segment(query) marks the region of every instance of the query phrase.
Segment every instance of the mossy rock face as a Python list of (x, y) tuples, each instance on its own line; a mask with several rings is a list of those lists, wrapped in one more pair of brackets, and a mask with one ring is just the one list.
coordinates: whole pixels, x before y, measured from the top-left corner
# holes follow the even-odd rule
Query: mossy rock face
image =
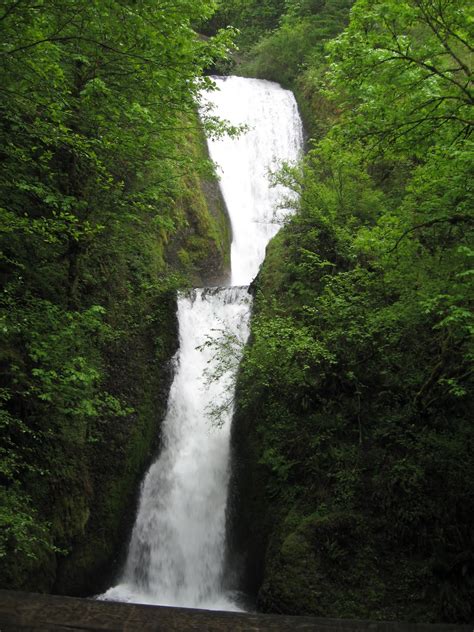
[(376, 568), (371, 563), (370, 550), (363, 546), (363, 531), (361, 517), (349, 514), (335, 513), (321, 516), (317, 514), (306, 517), (301, 517), (295, 529), (287, 532), (285, 528), (296, 523), (294, 515), (284, 523), (283, 533), (274, 536), (270, 542), (267, 556), (268, 560), (264, 581), (258, 595), (258, 606), (264, 611), (346, 617), (356, 616), (363, 617), (373, 613), (374, 597), (379, 597), (384, 585), (377, 578)]
[(258, 594), (258, 605), (260, 610), (272, 612), (276, 611), (306, 614), (313, 611), (314, 605), (319, 596), (317, 588), (317, 560), (310, 543), (304, 535), (297, 531), (289, 534), (279, 545), (271, 543), (269, 551), (276, 549), (266, 570), (265, 580)]
[[(216, 284), (224, 280), (230, 260), (230, 226), (216, 180), (210, 169), (189, 172), (169, 202), (174, 221), (159, 223), (151, 214), (136, 223), (114, 225), (100, 234), (78, 262), (78, 273), (72, 318), (93, 306), (100, 306), (103, 322), (102, 334), (74, 340), (73, 353), (85, 358), (98, 378), (89, 394), (90, 412), (80, 418), (33, 400), (26, 412), (18, 405), (18, 416), (26, 415), (41, 431), (52, 428), (42, 436), (42, 445), (33, 445), (43, 473), (25, 474), (22, 481), (26, 510), (41, 528), (38, 544), (24, 554), (18, 552), (14, 539), (8, 540), (6, 552), (0, 551), (0, 571), (2, 587), (83, 596), (95, 595), (108, 587), (120, 569), (137, 508), (140, 480), (160, 448), (160, 427), (165, 414), (172, 376), (172, 358), (178, 346), (178, 327), (176, 313), (176, 290), (191, 285)], [(189, 136), (187, 150), (204, 163), (207, 157), (204, 137), (197, 133)], [(115, 401), (114, 406), (95, 404), (95, 396)], [(166, 216), (167, 209), (156, 209), (157, 217)], [(21, 361), (25, 349), (14, 351)], [(19, 516), (14, 506), (10, 515)], [(23, 528), (17, 516), (17, 530)]]
[[(364, 330), (368, 315), (379, 314), (385, 309), (384, 286), (372, 271), (363, 271), (359, 287), (361, 269), (351, 270), (343, 257), (331, 257), (336, 244), (327, 239), (326, 229), (314, 231), (314, 251), (336, 262), (328, 279), (339, 279), (338, 291), (329, 292), (324, 288), (325, 270), (315, 271), (309, 281), (300, 261), (301, 245), (311, 230), (310, 221), (293, 219), (269, 245), (263, 267), (253, 286), (255, 296), (251, 333), (239, 372), (233, 431), (235, 503), (239, 510), (231, 510), (230, 545), (244, 557), (242, 586), (250, 591), (260, 610), (279, 613), (421, 622), (466, 622), (472, 620), (472, 491), (466, 483), (470, 479), (472, 430), (465, 400), (444, 399), (422, 413), (412, 402), (426, 382), (432, 360), (432, 322), (423, 318), (413, 327), (402, 311), (391, 322), (398, 334), (381, 344), (377, 328), (373, 339)], [(346, 332), (356, 321), (354, 315), (360, 318), (361, 337), (351, 341)], [(354, 283), (344, 286), (347, 277), (353, 277)], [(450, 357), (460, 359), (454, 347)]]
[[(215, 173), (207, 174), (191, 174), (183, 180), (181, 192), (176, 201), (176, 212), (179, 219), (179, 229), (172, 237), (166, 247), (166, 259), (173, 268), (182, 272), (187, 276), (192, 286), (209, 286), (226, 284), (230, 275), (230, 263), (231, 229), (230, 221)], [(189, 136), (186, 150), (193, 156), (202, 160), (208, 159), (208, 152), (204, 135), (198, 131)]]
[[(255, 425), (260, 413), (258, 407), (238, 405), (235, 411), (231, 434), (231, 477), (229, 488), (227, 511), (227, 545), (226, 576), (230, 579), (230, 589), (237, 588), (250, 596), (253, 602), (262, 583), (265, 564), (265, 554), (274, 519), (266, 493), (266, 487), (268, 479), (268, 471), (258, 463), (262, 448)], [(239, 379), (237, 386), (236, 402), (242, 404), (243, 390), (244, 386)]]
[[(126, 345), (123, 341), (109, 349), (107, 353), (109, 390), (117, 396), (125, 396), (135, 411), (128, 415), (104, 421), (101, 440), (90, 447), (88, 468), (91, 484), (88, 500), (88, 514), (82, 529), (78, 531), (67, 556), (59, 558), (54, 591), (63, 594), (87, 596), (104, 590), (119, 570), (123, 561), (124, 547), (133, 524), (138, 498), (139, 483), (152, 457), (159, 448), (160, 424), (165, 414), (172, 371), (170, 361), (177, 345), (176, 301), (173, 292), (160, 297), (160, 303), (155, 309), (155, 318), (147, 325), (130, 337)], [(75, 495), (68, 500), (80, 506), (84, 499)]]

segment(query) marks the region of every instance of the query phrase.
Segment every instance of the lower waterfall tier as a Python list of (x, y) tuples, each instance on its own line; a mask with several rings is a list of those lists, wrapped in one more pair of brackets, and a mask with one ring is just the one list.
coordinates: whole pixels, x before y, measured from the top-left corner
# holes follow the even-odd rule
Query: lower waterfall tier
[(239, 609), (225, 593), (223, 578), (225, 550), (226, 510), (229, 476), (229, 440), (233, 401), (234, 381), (242, 348), (247, 339), (251, 299), (246, 287), (197, 289), (181, 295), (178, 300), (178, 312), (180, 348), (175, 358), (175, 376), (170, 392), (167, 415), (162, 428), (163, 449), (158, 459), (151, 467), (142, 485), (140, 505), (130, 544), (126, 567), (119, 585), (109, 590), (102, 598), (144, 603), (217, 609)]

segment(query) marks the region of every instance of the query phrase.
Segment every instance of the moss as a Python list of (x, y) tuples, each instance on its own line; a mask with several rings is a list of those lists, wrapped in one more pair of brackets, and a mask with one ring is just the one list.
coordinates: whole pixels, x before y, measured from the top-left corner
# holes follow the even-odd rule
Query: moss
[[(163, 207), (133, 223), (114, 223), (94, 240), (86, 254), (79, 258), (76, 299), (78, 313), (95, 304), (105, 308), (103, 335), (93, 335), (85, 340), (74, 339), (73, 352), (82, 354), (101, 378), (95, 388), (115, 399), (121, 411), (96, 403), (91, 395), (89, 401), (98, 411), (87, 416), (73, 415), (43, 404), (19, 402), (19, 417), (27, 416), (30, 424), (41, 432), (41, 445), (33, 443), (31, 453), (44, 470), (40, 477), (35, 469), (23, 476), (22, 484), (36, 514), (36, 522), (44, 526), (44, 533), (25, 555), (19, 555), (13, 543), (0, 561), (3, 585), (9, 588), (77, 595), (90, 595), (103, 590), (120, 567), (124, 546), (133, 525), (140, 479), (160, 446), (160, 425), (165, 413), (172, 373), (171, 360), (178, 343), (176, 312), (176, 289), (186, 285), (217, 282), (225, 276), (230, 256), (230, 232), (228, 220), (211, 167), (190, 172), (173, 191), (174, 199), (168, 202), (170, 208)], [(195, 132), (189, 134), (183, 150), (203, 162), (207, 155), (203, 135)], [(25, 349), (15, 352), (23, 362)]]
[[(288, 254), (286, 248), (286, 240), (284, 232), (280, 231), (272, 240), (268, 247), (266, 253), (265, 264), (255, 282), (255, 287), (262, 288), (268, 296), (272, 296), (276, 290), (284, 286), (286, 273), (284, 264), (288, 259)], [(258, 311), (258, 303), (256, 307)]]
[(87, 595), (95, 593), (105, 588), (111, 577), (119, 568), (121, 547), (133, 522), (139, 482), (152, 456), (159, 447), (159, 429), (166, 410), (167, 395), (172, 375), (170, 361), (177, 345), (177, 328), (174, 291), (158, 296), (154, 311), (156, 316), (126, 340), (122, 339), (107, 352), (109, 390), (117, 397), (126, 398), (128, 404), (133, 407), (133, 413), (113, 419), (103, 420), (99, 439), (90, 445), (88, 470), (92, 480), (92, 493), (90, 497), (90, 517), (82, 533), (78, 534), (68, 556), (60, 560), (54, 590), (63, 594)]
[[(432, 343), (431, 322), (408, 328), (402, 319), (398, 326), (406, 346), (401, 351), (399, 339), (351, 341), (346, 335), (346, 323), (338, 329), (338, 311), (344, 304), (344, 290), (335, 293), (326, 321), (317, 309), (322, 288), (318, 276), (297, 275), (298, 247), (308, 227), (294, 222), (271, 242), (265, 263), (254, 286), (255, 297), (251, 336), (239, 374), (233, 432), (234, 496), (230, 514), (232, 555), (244, 559), (242, 586), (252, 591), (259, 609), (271, 612), (338, 617), (422, 621), (469, 621), (472, 601), (472, 532), (468, 510), (473, 498), (466, 482), (471, 465), (468, 449), (472, 432), (463, 402), (444, 401), (422, 416), (411, 405), (413, 393), (410, 379), (421, 381), (420, 368), (430, 366)], [(347, 326), (351, 327), (360, 313), (376, 313), (379, 288), (375, 275), (359, 288), (356, 273), (348, 295), (362, 297)], [(327, 366), (319, 352), (324, 340), (337, 353)], [(365, 389), (354, 393), (352, 378), (357, 374)], [(302, 303), (318, 314), (306, 328), (307, 314)], [(286, 355), (294, 339), (305, 344), (294, 345), (295, 355)], [(369, 353), (370, 363), (359, 363)], [(386, 360), (395, 357), (395, 368)], [(314, 362), (306, 349), (315, 353)], [(298, 363), (302, 357), (303, 372)]]
[[(230, 253), (231, 233), (230, 222), (215, 174), (209, 165), (208, 172), (191, 174), (183, 180), (181, 192), (176, 201), (176, 209), (180, 224), (180, 229), (167, 246), (167, 258), (171, 265), (185, 274), (192, 285), (217, 285), (224, 282), (230, 271)], [(202, 131), (190, 133), (184, 150), (190, 152), (195, 159), (208, 159), (207, 147)]]
[(316, 513), (309, 516), (302, 516), (295, 522), (295, 517), (285, 520), (280, 534), (272, 536), (269, 548), (270, 560), (264, 582), (259, 593), (258, 604), (262, 610), (299, 614), (311, 614), (323, 616), (367, 618), (374, 615), (374, 604), (380, 599), (384, 584), (378, 579), (376, 566), (371, 564), (372, 554), (362, 543), (363, 522), (360, 516), (341, 513), (322, 515)]
[[(104, 388), (134, 410), (128, 415), (100, 420), (92, 432), (93, 441), (86, 449), (86, 477), (90, 478), (89, 487), (74, 497), (76, 531), (69, 541), (69, 554), (59, 558), (54, 590), (64, 594), (87, 595), (104, 589), (120, 566), (128, 533), (133, 524), (136, 509), (138, 485), (153, 455), (160, 449), (160, 423), (164, 416), (172, 373), (170, 361), (176, 349), (178, 337), (176, 315), (175, 290), (166, 283), (153, 291), (156, 280), (167, 274), (170, 269), (186, 274), (188, 283), (197, 284), (223, 279), (229, 264), (230, 252), (230, 231), (228, 219), (214, 176), (209, 172), (205, 174), (191, 173), (183, 181), (174, 205), (179, 229), (173, 234), (147, 225), (135, 227), (134, 234), (127, 234), (136, 251), (131, 261), (129, 246), (112, 245), (110, 258), (100, 254), (99, 267), (104, 270), (105, 282), (97, 295), (97, 277), (93, 287), (98, 300), (107, 302), (109, 321), (122, 332), (117, 341), (102, 351), (106, 376)], [(195, 158), (207, 158), (204, 136), (200, 133), (190, 133), (183, 151), (191, 152)], [(122, 251), (123, 261), (116, 258)]]

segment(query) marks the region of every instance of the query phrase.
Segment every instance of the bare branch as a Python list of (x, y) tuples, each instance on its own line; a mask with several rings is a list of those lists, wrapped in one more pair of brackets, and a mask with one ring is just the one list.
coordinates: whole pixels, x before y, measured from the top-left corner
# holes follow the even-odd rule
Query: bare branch
[(18, 1), (12, 3), (6, 10), (4, 14), (0, 17), (0, 21), (2, 21), (7, 18), (10, 14), (14, 12), (14, 11), (18, 6), (20, 4), (24, 1), (22, 0), (16, 0)]
[(387, 254), (390, 254), (396, 250), (403, 239), (412, 232), (422, 228), (428, 228), (434, 225), (441, 223), (448, 223), (452, 225), (463, 223), (474, 224), (474, 217), (465, 215), (453, 215), (452, 217), (438, 218), (413, 226), (403, 232), (401, 236), (397, 240), (395, 244), (391, 249), (387, 251)]
[(452, 77), (446, 74), (425, 60), (411, 56), (407, 51), (403, 51), (399, 46), (397, 49), (382, 47), (378, 49), (384, 51), (394, 54), (394, 57), (386, 60), (386, 61), (393, 60), (403, 60), (428, 70), (433, 74), (438, 76), (444, 80), (453, 84), (465, 94), (468, 98), (468, 103), (474, 106), (474, 99), (471, 93), (467, 88), (467, 87)]
[(424, 18), (425, 23), (427, 24), (443, 47), (459, 65), (460, 69), (465, 73), (468, 78), (471, 78), (472, 72), (468, 66), (461, 60), (459, 56), (455, 54), (451, 47), (448, 43), (447, 39), (442, 36), (439, 30), (435, 25), (440, 23), (436, 21), (436, 17), (429, 13), (423, 1), (424, 0), (415, 0), (415, 3), (419, 8)]

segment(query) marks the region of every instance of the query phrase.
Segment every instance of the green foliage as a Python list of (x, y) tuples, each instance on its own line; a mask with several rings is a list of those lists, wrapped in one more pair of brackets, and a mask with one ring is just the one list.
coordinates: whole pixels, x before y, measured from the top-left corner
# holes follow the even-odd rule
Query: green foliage
[(318, 137), (322, 137), (337, 113), (337, 108), (327, 97), (323, 89), (323, 80), (326, 70), (325, 46), (328, 40), (337, 35), (347, 25), (350, 8), (355, 0), (286, 0), (286, 2), (268, 2), (255, 7), (253, 2), (233, 1), (220, 8), (216, 15), (216, 19), (209, 24), (210, 31), (217, 26), (230, 25), (237, 26), (241, 34), (237, 37), (238, 49), (233, 55), (233, 63), (224, 65), (224, 73), (230, 70), (235, 74), (273, 80), (295, 91), (307, 131)]
[(323, 62), (324, 44), (332, 37), (338, 34), (347, 22), (349, 10), (354, 0), (333, 0), (322, 2), (313, 0), (308, 2), (287, 2), (286, 12), (282, 18), (279, 28), (256, 43), (250, 51), (242, 66), (244, 72), (251, 76), (258, 76), (277, 81), (288, 87), (295, 87), (299, 82), (304, 81), (303, 76), (309, 68), (320, 66)]
[(40, 554), (42, 558), (59, 550), (52, 544), (49, 532), (49, 525), (39, 520), (30, 500), (19, 488), (8, 489), (0, 488), (0, 560), (9, 556), (14, 556), (17, 561), (17, 568), (11, 567), (3, 580), (13, 586), (17, 582), (22, 569), (24, 573), (25, 560), (36, 560)]
[(239, 444), (243, 486), (251, 500), (242, 499), (242, 515), (251, 539), (260, 543), (261, 582), (257, 603), (264, 610), (334, 616), (427, 621), (471, 621), (474, 590), (472, 462), (473, 314), (472, 249), (473, 203), (470, 179), (472, 172), (472, 98), (469, 78), (472, 55), (468, 35), (472, 25), (468, 6), (458, 2), (358, 0), (352, 9), (349, 27), (328, 45), (327, 69), (321, 67), (321, 46), (304, 33), (311, 20), (317, 23), (319, 8), (292, 1), (279, 29), (258, 44), (248, 66), (295, 86), (315, 137), (300, 173), (293, 174), (293, 186), (300, 195), (300, 208), (269, 247), (267, 259), (258, 279), (252, 334), (239, 375), (236, 420), (246, 437)]
[(217, 11), (211, 20), (206, 26), (207, 32), (215, 32), (216, 28), (221, 28), (230, 25), (239, 29), (239, 36), (237, 39), (239, 46), (246, 48), (252, 45), (263, 35), (275, 29), (278, 25), (279, 19), (285, 9), (285, 0), (229, 0), (230, 1), (219, 1)]
[(225, 395), (217, 402), (212, 402), (207, 406), (206, 413), (211, 425), (218, 428), (222, 426), (232, 413), (234, 402), (234, 397), (236, 382), (236, 378), (243, 349), (244, 343), (239, 335), (232, 333), (224, 328), (211, 330), (205, 341), (199, 348), (201, 352), (211, 353), (208, 365), (204, 371), (205, 384), (208, 386), (216, 382), (220, 383), (222, 391)]
[[(220, 275), (228, 255), (228, 228), (218, 205), (210, 213), (204, 197), (215, 177), (203, 143), (195, 106), (201, 89), (213, 85), (202, 71), (226, 55), (231, 45), (230, 29), (204, 41), (193, 28), (213, 14), (215, 2), (190, 0), (156, 2), (57, 0), (35, 3), (3, 0), (0, 4), (1, 47), (0, 52), (0, 139), (2, 168), (0, 178), (0, 396), (2, 513), (1, 518), (1, 573), (4, 586), (49, 591), (57, 580), (64, 590), (81, 592), (112, 555), (120, 537), (121, 515), (129, 508), (137, 479), (155, 443), (156, 426), (163, 411), (169, 377), (164, 367), (175, 347), (173, 290), (190, 279), (200, 278), (207, 266)], [(190, 253), (190, 266), (178, 266), (174, 256), (177, 241)], [(208, 119), (205, 128), (222, 132), (223, 125)]]
[(472, 128), (472, 107), (474, 103), (470, 84), (472, 77), (472, 48), (468, 41), (472, 38), (472, 23), (469, 5), (456, 0), (440, 3), (423, 0), (406, 0), (399, 2), (389, 0), (382, 2), (357, 2), (352, 13), (350, 27), (329, 46), (332, 56), (331, 79), (340, 100), (351, 103), (351, 117), (343, 132), (363, 140), (375, 149), (382, 144), (386, 152), (389, 147), (400, 156), (404, 152), (421, 158), (433, 142), (448, 143), (460, 138), (467, 138)]

